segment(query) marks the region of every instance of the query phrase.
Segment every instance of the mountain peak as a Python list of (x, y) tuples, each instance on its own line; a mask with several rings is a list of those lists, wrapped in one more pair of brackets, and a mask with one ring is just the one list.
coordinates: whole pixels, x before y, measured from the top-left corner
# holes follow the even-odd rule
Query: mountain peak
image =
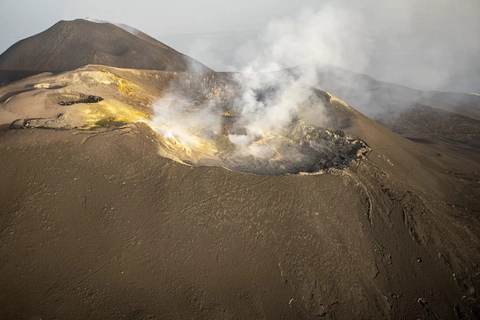
[(201, 72), (208, 72), (213, 71), (199, 62), (173, 49), (151, 37), (133, 28), (123, 25), (118, 25), (107, 22), (102, 22), (83, 19), (76, 19), (69, 21), (62, 20), (43, 32), (18, 42), (5, 51), (0, 57), (0, 83), (13, 81), (28, 75), (44, 72), (60, 72), (72, 70), (91, 64), (95, 64), (123, 68), (186, 72), (186, 71)]

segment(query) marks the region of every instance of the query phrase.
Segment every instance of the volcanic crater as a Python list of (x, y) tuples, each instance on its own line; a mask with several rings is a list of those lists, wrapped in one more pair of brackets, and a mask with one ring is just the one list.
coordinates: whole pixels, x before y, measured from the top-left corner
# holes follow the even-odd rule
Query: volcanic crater
[[(34, 128), (81, 131), (88, 132), (114, 130), (145, 123), (157, 133), (158, 154), (190, 166), (218, 166), (234, 171), (264, 175), (276, 175), (319, 172), (332, 168), (343, 168), (366, 153), (367, 147), (364, 142), (347, 136), (341, 128), (349, 123), (348, 117), (339, 113), (339, 107), (346, 108), (345, 104), (328, 93), (317, 88), (309, 88), (308, 98), (294, 106), (289, 122), (281, 127), (252, 135), (248, 134), (249, 120), (242, 116), (242, 106), (237, 99), (244, 94), (245, 89), (238, 75), (172, 73), (166, 77), (152, 77), (153, 85), (158, 91), (145, 101), (139, 102), (139, 96), (146, 97), (132, 79), (132, 74), (113, 74), (113, 70), (91, 71), (95, 66), (53, 77), (47, 82), (25, 85), (38, 89), (37, 95), (43, 92), (45, 108), (53, 116), (18, 119), (12, 122), (11, 129)], [(287, 89), (270, 86), (255, 91), (255, 100), (266, 105), (268, 100), (280, 95)], [(83, 88), (73, 88), (73, 84), (83, 83)], [(18, 89), (19, 94), (32, 94)]]
[[(256, 126), (241, 97), (247, 95), (261, 117), (265, 106), (273, 106), (291, 85), (245, 87), (252, 75), (214, 72), (140, 32), (132, 34), (113, 25), (82, 21), (62, 22), (43, 33), (20, 42), (0, 56), (0, 80), (19, 80), (0, 86), (0, 241), (0, 319), (56, 318), (97, 319), (125, 318), (210, 319), (240, 318), (273, 319), (418, 319), (477, 319), (480, 314), (478, 291), (480, 286), (479, 159), (477, 128), (478, 120), (447, 115), (441, 118), (468, 125), (447, 130), (435, 120), (425, 131), (424, 119), (434, 119), (428, 107), (413, 131), (423, 133), (408, 139), (390, 131), (334, 96), (331, 92), (356, 107), (361, 100), (328, 87), (334, 77), (297, 88), (301, 98), (274, 108), (267, 126)], [(404, 102), (428, 94), (384, 83), (383, 94), (373, 95), (377, 104)], [(336, 79), (349, 93), (372, 93), (380, 82), (360, 76), (365, 86), (350, 86), (343, 76)], [(454, 104), (472, 103), (471, 114), (478, 114), (478, 96), (471, 95)], [(295, 79), (291, 69), (264, 76), (273, 79)], [(400, 132), (412, 132), (412, 115), (401, 120)], [(438, 93), (440, 104), (456, 101), (457, 95)], [(427, 136), (431, 131), (460, 134), (454, 138)], [(120, 49), (116, 43), (128, 44), (130, 51)], [(200, 73), (185, 72), (193, 64)], [(286, 174), (323, 171), (327, 174)]]

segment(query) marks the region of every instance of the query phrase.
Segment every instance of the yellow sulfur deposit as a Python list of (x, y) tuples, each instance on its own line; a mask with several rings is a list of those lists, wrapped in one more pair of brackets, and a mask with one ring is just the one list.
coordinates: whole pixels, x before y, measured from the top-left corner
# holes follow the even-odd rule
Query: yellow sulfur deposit
[(129, 96), (134, 92), (134, 85), (130, 82), (124, 79), (117, 77), (117, 81), (118, 89), (123, 92)]
[(74, 119), (76, 123), (81, 124), (77, 126), (80, 129), (88, 130), (105, 127), (116, 127), (135, 122), (140, 120), (144, 120), (148, 118), (148, 115), (132, 107), (117, 101), (107, 99), (94, 104), (78, 104), (77, 107), (69, 112), (69, 116)]
[(158, 152), (161, 156), (170, 158), (176, 161), (186, 164), (198, 164), (199, 161), (203, 159), (214, 159), (218, 151), (215, 145), (215, 141), (204, 139), (193, 134), (188, 137), (188, 142), (182, 140), (169, 131), (158, 130), (150, 121), (138, 120), (149, 126), (158, 136), (159, 147)]

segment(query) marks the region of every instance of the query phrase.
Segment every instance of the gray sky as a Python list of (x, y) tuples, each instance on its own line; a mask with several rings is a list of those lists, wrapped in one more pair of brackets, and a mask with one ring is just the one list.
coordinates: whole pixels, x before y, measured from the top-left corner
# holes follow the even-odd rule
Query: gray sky
[(0, 2), (0, 52), (4, 51), (11, 45), (17, 41), (45, 30), (60, 20), (70, 20), (87, 17), (125, 24), (138, 29), (150, 35), (157, 37), (181, 33), (208, 33), (222, 31), (253, 30), (258, 29), (274, 18), (285, 15), (303, 5), (318, 7), (321, 1), (309, 0), (284, 1), (274, 0), (250, 0), (244, 1), (220, 0), (202, 0), (148, 1), (136, 0), (132, 1), (112, 0), (93, 0), (71, 1), (45, 0), (6, 0)]
[[(285, 58), (285, 49), (292, 55), (311, 57), (298, 49), (305, 47), (305, 52), (317, 53), (315, 45), (324, 45), (321, 58), (328, 62), (354, 71), (366, 73), (378, 79), (403, 84), (418, 89), (469, 92), (480, 92), (480, 0), (400, 0), (396, 1), (372, 0), (301, 0), (289, 1), (273, 0), (197, 1), (193, 0), (157, 1), (86, 0), (81, 1), (35, 0), (0, 1), (0, 53), (16, 42), (43, 31), (59, 21), (87, 17), (125, 24), (138, 29), (220, 71), (244, 67), (253, 56), (280, 50), (279, 58)], [(256, 36), (270, 36), (272, 40), (255, 41)], [(308, 8), (309, 14), (300, 15), (301, 8)], [(290, 43), (281, 37), (285, 34)], [(325, 10), (328, 5), (335, 8)], [(325, 50), (332, 52), (325, 56)]]

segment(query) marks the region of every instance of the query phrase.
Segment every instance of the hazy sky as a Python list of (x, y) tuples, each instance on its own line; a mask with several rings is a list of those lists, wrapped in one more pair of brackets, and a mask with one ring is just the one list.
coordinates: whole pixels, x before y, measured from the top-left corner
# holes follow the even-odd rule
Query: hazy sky
[(45, 0), (2, 0), (0, 4), (0, 51), (2, 52), (17, 41), (45, 30), (60, 20), (68, 20), (87, 17), (126, 24), (156, 37), (180, 33), (206, 33), (222, 31), (249, 30), (259, 29), (273, 18), (288, 14), (303, 5), (318, 7), (321, 1), (309, 0), (282, 1), (276, 0), (248, 0), (244, 1), (220, 0), (172, 0), (148, 1), (136, 0), (132, 1), (112, 0), (93, 0), (71, 1)]
[[(60, 20), (68, 20), (87, 17), (126, 24), (150, 35), (197, 59), (218, 71), (243, 63), (254, 54), (278, 48), (278, 42), (293, 45), (291, 55), (310, 56), (298, 49), (304, 46), (307, 53), (318, 54), (313, 45), (324, 45), (321, 54), (327, 62), (359, 72), (364, 72), (379, 79), (425, 90), (442, 90), (480, 93), (480, 0), (400, 0), (396, 1), (374, 0), (297, 0), (293, 1), (267, 0), (247, 0), (197, 1), (193, 0), (157, 1), (85, 0), (81, 1), (33, 0), (0, 1), (0, 53), (19, 40), (45, 30)], [(269, 41), (257, 42), (267, 47), (252, 48), (253, 39), (248, 38), (270, 35), (276, 43)], [(289, 46), (282, 46), (282, 51), (289, 50)], [(285, 33), (288, 43), (281, 37)], [(302, 8), (309, 8), (301, 15)], [(220, 32), (222, 36), (210, 36)]]

